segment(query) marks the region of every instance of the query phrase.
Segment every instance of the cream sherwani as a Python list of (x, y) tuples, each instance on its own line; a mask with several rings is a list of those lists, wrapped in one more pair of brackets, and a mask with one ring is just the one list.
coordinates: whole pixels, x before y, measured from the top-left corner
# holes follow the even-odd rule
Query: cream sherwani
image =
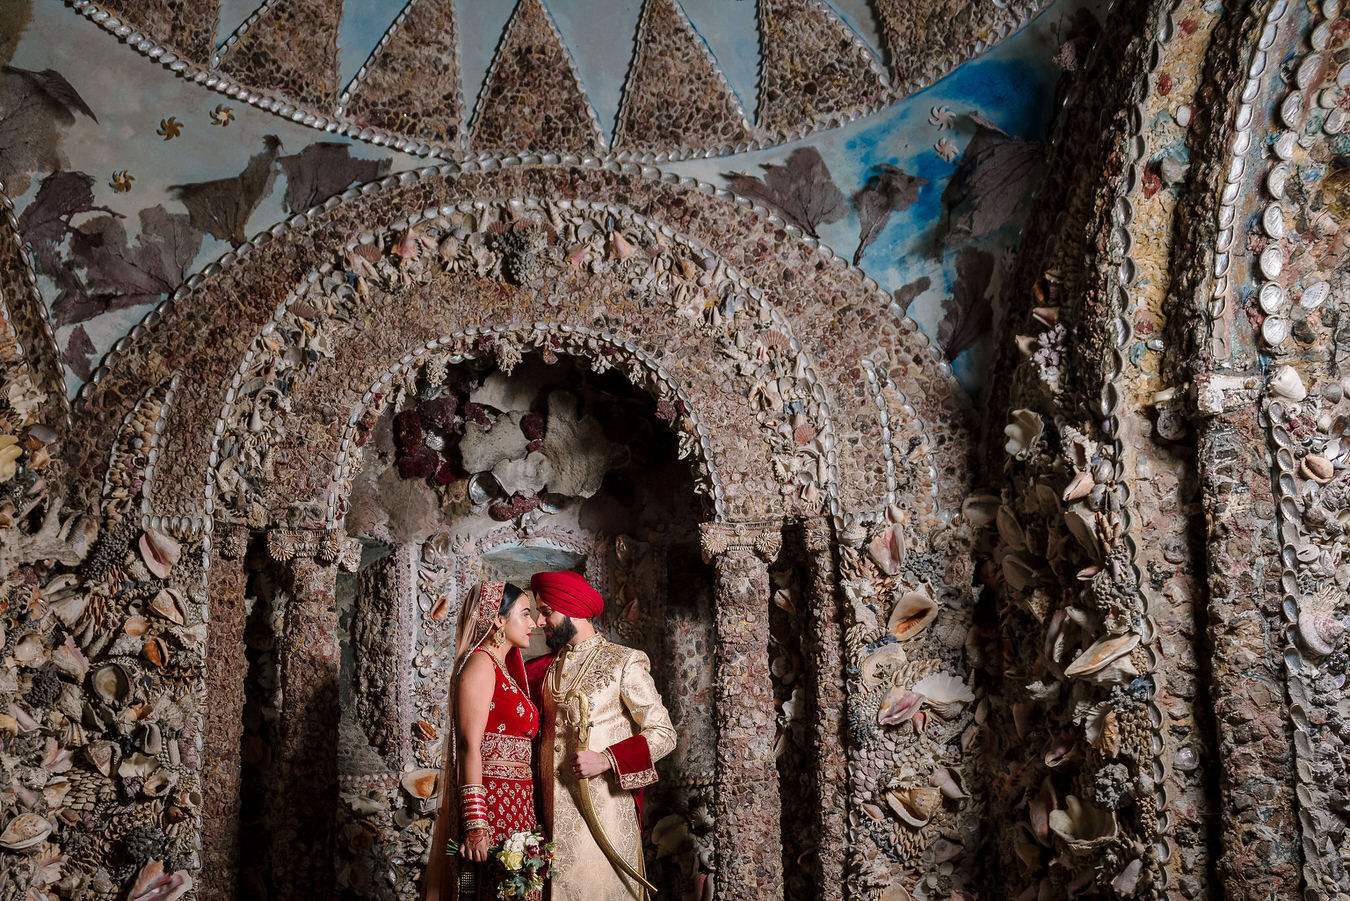
[[(555, 865), (551, 878), (551, 901), (627, 901), (644, 898), (646, 893), (633, 879), (618, 872), (595, 841), (579, 805), (579, 789), (589, 787), (597, 814), (612, 845), (636, 870), (643, 871), (640, 833), (632, 791), (658, 781), (653, 765), (634, 770), (628, 753), (617, 759), (610, 747), (629, 739), (624, 749), (640, 748), (643, 738), (652, 764), (675, 748), (676, 733), (651, 677), (648, 657), (642, 652), (608, 642), (598, 634), (558, 653), (544, 677), (540, 760), (542, 817), (555, 845)], [(588, 749), (610, 757), (611, 769), (580, 786), (567, 764), (578, 749), (578, 702), (567, 695), (578, 690), (588, 698), (591, 728)]]

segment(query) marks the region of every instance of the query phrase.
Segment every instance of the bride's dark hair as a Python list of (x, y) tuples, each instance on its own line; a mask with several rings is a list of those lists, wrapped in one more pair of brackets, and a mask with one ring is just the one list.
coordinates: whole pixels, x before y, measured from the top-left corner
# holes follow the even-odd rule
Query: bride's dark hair
[(524, 590), (508, 582), (504, 584), (502, 599), (497, 615), (507, 616), (515, 602), (519, 598), (524, 594)]

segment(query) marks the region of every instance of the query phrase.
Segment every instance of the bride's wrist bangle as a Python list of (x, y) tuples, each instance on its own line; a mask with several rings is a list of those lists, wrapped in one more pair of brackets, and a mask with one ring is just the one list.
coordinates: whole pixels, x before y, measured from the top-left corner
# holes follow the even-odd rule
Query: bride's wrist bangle
[(482, 784), (467, 784), (460, 787), (461, 808), (464, 832), (467, 833), (476, 829), (486, 829), (490, 826), (487, 818), (486, 789)]

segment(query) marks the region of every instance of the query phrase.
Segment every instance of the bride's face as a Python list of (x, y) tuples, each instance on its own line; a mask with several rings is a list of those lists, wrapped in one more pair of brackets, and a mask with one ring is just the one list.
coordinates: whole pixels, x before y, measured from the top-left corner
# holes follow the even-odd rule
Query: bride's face
[(524, 649), (529, 646), (534, 623), (531, 613), (531, 602), (528, 594), (523, 594), (518, 597), (505, 617), (502, 625), (503, 633), (508, 643), (518, 648)]

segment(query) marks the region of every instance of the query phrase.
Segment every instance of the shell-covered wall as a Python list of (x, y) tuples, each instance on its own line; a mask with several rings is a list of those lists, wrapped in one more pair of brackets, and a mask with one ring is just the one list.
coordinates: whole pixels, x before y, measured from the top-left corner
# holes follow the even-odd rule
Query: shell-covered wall
[[(685, 899), (1350, 898), (1347, 853), (1345, 473), (1350, 452), (1350, 373), (1342, 363), (1350, 23), (1337, 3), (1120, 0), (1107, 11), (1060, 3), (1015, 35), (1032, 8), (949, 2), (921, 15), (905, 4), (770, 0), (712, 10), (695, 0), (633, 3), (634, 52), (615, 64), (580, 38), (569, 3), (525, 0), (494, 16), (445, 0), (414, 0), (387, 20), (333, 3), (279, 0), (257, 7), (198, 2), (14, 7), (0, 115), (9, 198), (0, 223), (0, 898), (415, 897), (437, 799), (449, 622), (474, 580), (552, 563), (581, 566), (617, 606), (605, 629), (650, 653), (686, 743), (663, 768), (646, 850), (664, 894)], [(105, 166), (159, 103), (212, 97), (201, 129), (249, 128), (248, 154), (232, 168), (139, 170), (151, 203), (131, 202), (133, 165)], [(38, 65), (96, 45), (141, 67), (126, 106), (104, 108), (84, 74)], [(669, 507), (667, 530), (623, 510), (611, 474)], [(165, 148), (197, 125), (155, 112)], [(662, 462), (620, 445), (623, 432), (648, 435)], [(29, 26), (70, 21), (69, 47)], [(511, 390), (539, 373), (558, 383), (542, 393)], [(674, 72), (700, 88), (661, 94)]]

